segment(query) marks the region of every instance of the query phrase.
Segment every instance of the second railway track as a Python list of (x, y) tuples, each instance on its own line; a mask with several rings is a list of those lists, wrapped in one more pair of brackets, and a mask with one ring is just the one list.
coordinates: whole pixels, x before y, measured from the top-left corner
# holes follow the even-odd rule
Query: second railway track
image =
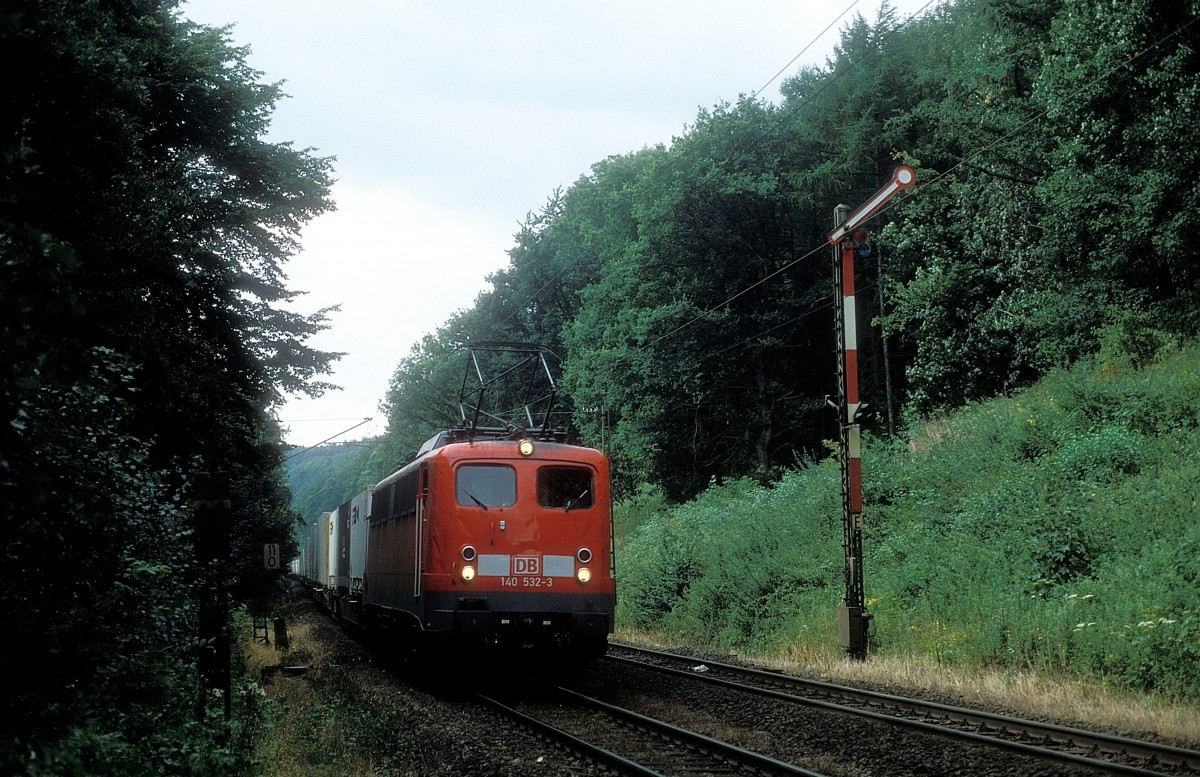
[(916, 732), (954, 738), (973, 748), (1001, 749), (1048, 764), (1056, 762), (1073, 774), (1200, 775), (1200, 752), (1187, 749), (979, 711), (818, 682), (772, 672), (708, 661), (697, 667), (698, 659), (624, 645), (615, 645), (606, 662), (645, 671), (669, 673), (678, 682), (685, 680), (720, 687), (732, 692), (752, 693), (784, 703), (796, 704), (833, 713), (854, 715), (892, 726), (901, 726)]
[(548, 696), (503, 701), (481, 693), (479, 698), (494, 709), (551, 739), (574, 749), (620, 773), (650, 777), (701, 777), (711, 775), (790, 775), (798, 777), (827, 777), (822, 774), (598, 700), (563, 687)]

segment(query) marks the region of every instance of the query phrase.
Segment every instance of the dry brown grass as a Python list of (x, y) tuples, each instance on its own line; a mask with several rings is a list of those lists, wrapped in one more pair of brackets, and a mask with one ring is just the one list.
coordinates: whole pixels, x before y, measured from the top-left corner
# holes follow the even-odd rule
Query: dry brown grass
[[(366, 754), (349, 752), (344, 746), (345, 736), (326, 700), (306, 675), (291, 677), (275, 670), (264, 677), (264, 689), (272, 705), (273, 725), (259, 745), (258, 755), (265, 777), (326, 777), (331, 773), (355, 777), (367, 777), (377, 774)], [(270, 645), (252, 642), (247, 646), (245, 658), (248, 674), (262, 678), (264, 668), (280, 665), (292, 666), (303, 665), (315, 670), (327, 662), (327, 650), (322, 642), (312, 637), (310, 625), (302, 621), (288, 624), (289, 648), (281, 651)]]
[(273, 646), (264, 644), (251, 640), (244, 650), (244, 658), (247, 674), (252, 677), (260, 677), (263, 669), (267, 666), (277, 664), (279, 660), (279, 654)]
[[(952, 697), (964, 706), (979, 705), (1005, 707), (1017, 715), (1052, 719), (1089, 727), (1109, 727), (1136, 735), (1155, 735), (1194, 745), (1200, 742), (1200, 707), (1165, 702), (1111, 689), (1099, 682), (1007, 670), (934, 667), (913, 658), (873, 655), (866, 661), (852, 661), (833, 649), (826, 651), (795, 651), (788, 655), (761, 656), (741, 655), (757, 664), (811, 678), (851, 684), (894, 687)], [(616, 637), (629, 643), (666, 649), (673, 646), (658, 634), (622, 629)]]

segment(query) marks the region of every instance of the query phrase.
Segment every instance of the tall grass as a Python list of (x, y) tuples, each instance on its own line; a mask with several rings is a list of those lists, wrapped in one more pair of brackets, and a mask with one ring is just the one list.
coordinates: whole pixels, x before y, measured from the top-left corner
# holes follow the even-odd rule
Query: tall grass
[[(866, 440), (864, 564), (873, 652), (944, 666), (1030, 668), (1060, 672), (1174, 699), (1200, 699), (1200, 348), (1175, 349), (1157, 361), (1110, 359), (1057, 372), (1027, 390), (913, 425), (905, 441)], [(834, 611), (842, 592), (840, 489), (836, 461), (788, 473), (770, 489), (748, 481), (715, 484), (692, 502), (648, 515), (644, 499), (636, 513), (638, 526), (624, 531), (619, 571), (621, 624), (630, 628), (653, 628), (722, 648), (813, 653), (836, 646)], [(619, 525), (628, 512), (617, 509)]]

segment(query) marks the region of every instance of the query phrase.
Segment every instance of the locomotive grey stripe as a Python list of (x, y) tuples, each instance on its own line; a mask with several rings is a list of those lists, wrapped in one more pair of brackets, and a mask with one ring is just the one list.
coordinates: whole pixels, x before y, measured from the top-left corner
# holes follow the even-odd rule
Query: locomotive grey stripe
[[(535, 556), (522, 556), (479, 554), (478, 559), (478, 575), (483, 576), (497, 576), (506, 577), (516, 575), (533, 575), (549, 577), (573, 577), (575, 573), (575, 565), (573, 556), (557, 555)], [(515, 569), (513, 562), (514, 557), (517, 561)]]

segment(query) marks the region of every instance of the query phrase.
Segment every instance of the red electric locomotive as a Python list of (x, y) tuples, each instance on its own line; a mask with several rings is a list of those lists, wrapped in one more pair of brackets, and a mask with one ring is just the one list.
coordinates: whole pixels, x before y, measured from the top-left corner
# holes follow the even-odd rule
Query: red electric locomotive
[(612, 628), (615, 599), (608, 461), (600, 451), (565, 443), (562, 435), (474, 428), (445, 431), (425, 444), (417, 458), (378, 484), (372, 492), (361, 608), (364, 623), (400, 635), (416, 647), (470, 652), (511, 651), (585, 659), (604, 654)]
[[(470, 347), (467, 373), (459, 400), (461, 423), (427, 441), (413, 461), (336, 509), (306, 545), (299, 572), (323, 595), (333, 613), (420, 652), (442, 656), (452, 651), (480, 655), (491, 652), (561, 658), (575, 663), (604, 654), (613, 625), (615, 590), (608, 460), (600, 451), (568, 443), (567, 430), (549, 425), (555, 388), (544, 349), (520, 344), (482, 343)], [(550, 392), (538, 400), (540, 422), (526, 403), (522, 418), (509, 418), (481, 411), (485, 390), (497, 384), (484, 379), (479, 359), (481, 353), (501, 362), (500, 380), (520, 376), (522, 368), (533, 368), (525, 389), (544, 382)], [(501, 425), (486, 428), (478, 423), (483, 416)], [(470, 377), (478, 377), (478, 387), (468, 390)]]

